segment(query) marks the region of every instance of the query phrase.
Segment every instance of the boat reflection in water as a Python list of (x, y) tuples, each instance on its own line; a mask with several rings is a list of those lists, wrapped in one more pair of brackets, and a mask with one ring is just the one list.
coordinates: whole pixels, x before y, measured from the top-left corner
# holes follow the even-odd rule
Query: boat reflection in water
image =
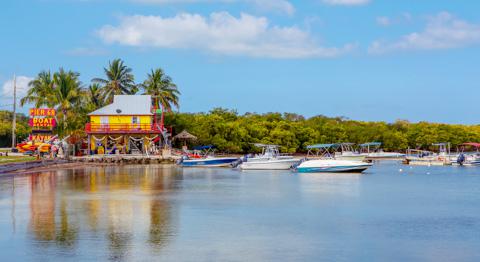
[[(162, 194), (168, 192), (169, 196), (175, 192), (175, 181), (181, 179), (176, 173), (176, 169), (170, 168), (139, 166), (123, 167), (93, 167), (82, 169), (69, 169), (35, 174), (22, 179), (29, 179), (31, 187), (30, 202), (30, 221), (28, 230), (37, 243), (42, 243), (41, 248), (48, 248), (50, 244), (55, 248), (63, 247), (73, 250), (81, 239), (93, 239), (92, 243), (100, 243), (106, 240), (109, 251), (109, 259), (117, 260), (125, 257), (132, 253), (133, 242), (141, 241), (147, 243), (153, 253), (160, 252), (162, 247), (176, 234), (174, 224), (178, 215), (176, 211), (169, 202)], [(95, 257), (95, 253), (100, 254), (98, 259), (102, 258), (104, 251), (96, 251), (102, 246), (92, 246), (92, 256)]]

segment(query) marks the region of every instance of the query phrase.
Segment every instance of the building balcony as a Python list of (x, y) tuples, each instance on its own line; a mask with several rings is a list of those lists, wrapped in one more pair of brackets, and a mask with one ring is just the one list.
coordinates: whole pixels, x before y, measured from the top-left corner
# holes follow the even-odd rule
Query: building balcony
[(160, 126), (155, 124), (97, 124), (87, 123), (85, 128), (86, 134), (142, 134), (161, 133)]

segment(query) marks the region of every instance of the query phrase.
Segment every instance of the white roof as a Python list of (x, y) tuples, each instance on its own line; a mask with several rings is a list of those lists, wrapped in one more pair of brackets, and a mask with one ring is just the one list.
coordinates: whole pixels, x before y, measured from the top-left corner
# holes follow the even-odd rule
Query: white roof
[(89, 115), (153, 115), (151, 112), (151, 95), (115, 95), (113, 103), (88, 114)]

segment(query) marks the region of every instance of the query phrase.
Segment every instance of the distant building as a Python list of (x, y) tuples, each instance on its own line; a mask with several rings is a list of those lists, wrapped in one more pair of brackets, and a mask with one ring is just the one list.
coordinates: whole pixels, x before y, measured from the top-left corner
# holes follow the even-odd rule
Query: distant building
[(150, 95), (115, 95), (113, 103), (88, 114), (90, 121), (86, 126), (85, 130), (88, 136), (88, 148), (89, 154), (102, 154), (127, 153), (142, 153), (153, 150), (155, 146), (160, 144), (162, 131), (162, 126), (154, 121), (154, 115), (152, 112), (152, 101)]

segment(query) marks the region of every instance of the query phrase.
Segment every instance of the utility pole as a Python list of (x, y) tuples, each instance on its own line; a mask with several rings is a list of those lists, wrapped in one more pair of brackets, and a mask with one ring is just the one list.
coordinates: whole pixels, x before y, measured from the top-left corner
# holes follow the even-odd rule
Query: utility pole
[(16, 129), (16, 76), (14, 73), (13, 86), (13, 90), (14, 88), (13, 95), (13, 113), (12, 132), (12, 148), (13, 150), (16, 146), (16, 133), (15, 135)]

